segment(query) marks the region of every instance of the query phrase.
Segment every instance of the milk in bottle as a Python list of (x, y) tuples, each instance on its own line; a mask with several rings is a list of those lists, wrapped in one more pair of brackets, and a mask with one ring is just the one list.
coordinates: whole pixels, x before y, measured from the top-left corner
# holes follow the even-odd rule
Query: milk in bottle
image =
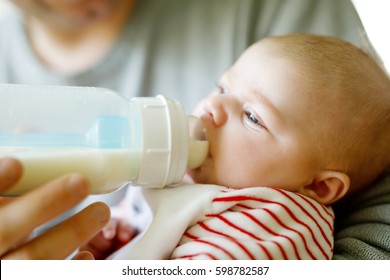
[(6, 194), (13, 195), (22, 194), (64, 174), (77, 172), (87, 177), (91, 183), (92, 194), (112, 192), (127, 182), (146, 187), (162, 187), (180, 182), (187, 168), (195, 168), (201, 165), (208, 153), (208, 143), (200, 133), (191, 134), (189, 130), (189, 120), (202, 128), (201, 122), (194, 117), (188, 117), (183, 108), (178, 102), (161, 96), (127, 99), (108, 89), (80, 87), (0, 85), (0, 157), (14, 157), (21, 161), (24, 170), (22, 179)]

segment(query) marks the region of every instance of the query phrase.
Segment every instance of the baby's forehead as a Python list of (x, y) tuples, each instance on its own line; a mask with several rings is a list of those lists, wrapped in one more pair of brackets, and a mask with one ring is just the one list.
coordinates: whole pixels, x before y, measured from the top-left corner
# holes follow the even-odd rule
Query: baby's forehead
[[(274, 54), (275, 56), (275, 51), (280, 47), (278, 43), (274, 40), (271, 38), (267, 38), (258, 41), (250, 46), (245, 50), (243, 54), (249, 56), (256, 56), (262, 54), (270, 55)], [(280, 52), (280, 51), (281, 50), (277, 51)]]
[(362, 51), (348, 43), (337, 39), (321, 36), (299, 35), (294, 35), (290, 36), (271, 37), (260, 40), (249, 47), (242, 55), (237, 63), (241, 68), (250, 68), (254, 73), (261, 68), (262, 73), (276, 63), (280, 69), (280, 74), (276, 70), (274, 75), (294, 75), (299, 77), (301, 85), (313, 89), (307, 93), (317, 93), (311, 97), (315, 100), (327, 99), (336, 100), (340, 98), (348, 98), (345, 93), (358, 85), (361, 88), (369, 87), (369, 83), (363, 83), (359, 80), (372, 80), (372, 74), (379, 71), (370, 71), (375, 67), (368, 57)]

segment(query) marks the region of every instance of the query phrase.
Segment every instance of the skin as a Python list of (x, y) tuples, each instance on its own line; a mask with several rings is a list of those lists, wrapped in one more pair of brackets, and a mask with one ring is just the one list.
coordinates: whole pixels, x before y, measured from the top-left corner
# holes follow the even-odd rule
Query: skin
[[(71, 174), (50, 182), (38, 189), (22, 197), (12, 198), (0, 197), (0, 219), (1, 223), (0, 232), (0, 259), (64, 259), (76, 249), (94, 236), (109, 222), (110, 214), (109, 207), (100, 202), (92, 204), (74, 216), (68, 219), (39, 236), (31, 239), (27, 238), (33, 230), (80, 203), (89, 193), (89, 182), (78, 174)], [(4, 158), (0, 160), (0, 194), (12, 186), (20, 177), (22, 173), (22, 168), (20, 163), (14, 159)], [(93, 259), (93, 255), (83, 252), (74, 259)]]
[(24, 12), (25, 16), (24, 20), (26, 29), (31, 46), (37, 57), (47, 68), (56, 72), (66, 75), (74, 75), (89, 69), (101, 61), (114, 45), (118, 38), (125, 24), (131, 16), (135, 6), (136, 0), (68, 0), (64, 1), (58, 0), (12, 0)]
[(133, 238), (137, 235), (137, 231), (123, 220), (112, 218), (105, 228), (86, 244), (79, 248), (83, 251), (90, 252), (95, 259), (105, 259), (114, 252), (116, 251), (126, 244)]
[[(15, 0), (13, 1), (25, 14), (24, 22), (32, 48), (38, 58), (51, 70), (67, 75), (77, 74), (88, 69), (100, 61), (109, 51), (115, 43), (123, 27), (131, 15), (137, 1), (131, 0)], [(107, 206), (101, 203), (93, 204), (74, 216), (37, 238), (26, 241), (26, 237), (36, 228), (81, 202), (89, 193), (89, 183), (77, 174), (62, 177), (48, 184), (25, 196), (11, 199), (0, 196), (0, 218), (1, 222), (0, 235), (0, 257), (6, 259), (63, 259), (80, 246), (97, 234), (102, 227), (109, 221), (109, 210)], [(0, 194), (4, 192), (20, 178), (22, 170), (19, 163), (10, 159), (0, 159), (2, 168), (0, 172)], [(82, 252), (74, 259), (89, 259), (94, 258), (90, 253)]]
[[(344, 196), (350, 186), (347, 174), (332, 170), (321, 160), (314, 145), (319, 145), (314, 139), (320, 121), (314, 127), (312, 121), (318, 115), (312, 112), (313, 101), (310, 97), (314, 89), (302, 82), (304, 75), (297, 70), (298, 68), (288, 60), (272, 53), (272, 45), (261, 41), (246, 50), (236, 63), (224, 73), (217, 88), (199, 104), (194, 114), (202, 120), (205, 126), (206, 137), (209, 142), (209, 155), (201, 167), (186, 171), (195, 183), (220, 185), (228, 187), (241, 188), (264, 186), (275, 187), (302, 194), (312, 198), (323, 204), (331, 204)], [(118, 248), (106, 246), (127, 230), (124, 226), (109, 226), (82, 249), (93, 251), (95, 257), (105, 258)], [(116, 233), (103, 240), (109, 230)], [(132, 234), (134, 230), (127, 233)]]
[(44, 24), (51, 25), (55, 28), (66, 30), (72, 30), (88, 28), (95, 24), (99, 24), (110, 19), (119, 13), (120, 8), (123, 3), (128, 3), (133, 1), (127, 0), (122, 1), (116, 0), (67, 0), (63, 1), (59, 0), (13, 0), (13, 2), (28, 14), (40, 19)]
[(196, 183), (218, 184), (230, 187), (237, 187), (241, 188), (259, 186), (277, 187), (296, 192), (301, 192), (303, 187), (311, 184), (322, 169), (321, 163), (316, 155), (311, 136), (314, 128), (305, 120), (312, 117), (311, 106), (309, 100), (311, 89), (302, 85), (303, 76), (297, 71), (295, 66), (287, 60), (270, 54), (271, 46), (263, 43), (258, 43), (247, 50), (234, 65), (223, 74), (218, 88), (202, 101), (194, 113), (202, 119), (206, 127), (206, 133), (210, 147), (209, 155), (205, 162), (200, 168), (188, 172)]

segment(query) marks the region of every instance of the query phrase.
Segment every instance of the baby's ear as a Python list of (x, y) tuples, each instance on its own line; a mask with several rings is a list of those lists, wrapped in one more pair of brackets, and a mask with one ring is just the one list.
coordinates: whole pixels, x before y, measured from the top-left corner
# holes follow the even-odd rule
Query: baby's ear
[(302, 194), (310, 197), (320, 203), (325, 205), (329, 205), (335, 202), (343, 197), (347, 192), (350, 186), (350, 181), (349, 177), (345, 173), (337, 171), (322, 171), (317, 174), (312, 183), (304, 187)]

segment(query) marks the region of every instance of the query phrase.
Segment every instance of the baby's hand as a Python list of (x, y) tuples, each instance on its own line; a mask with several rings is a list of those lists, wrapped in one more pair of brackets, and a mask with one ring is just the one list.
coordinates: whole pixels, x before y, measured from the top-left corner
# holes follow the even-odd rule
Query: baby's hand
[(84, 246), (80, 247), (80, 251), (88, 251), (92, 253), (96, 259), (105, 259), (114, 252), (129, 242), (132, 238), (136, 236), (137, 232), (136, 230), (124, 221), (119, 219), (113, 218), (103, 229)]

